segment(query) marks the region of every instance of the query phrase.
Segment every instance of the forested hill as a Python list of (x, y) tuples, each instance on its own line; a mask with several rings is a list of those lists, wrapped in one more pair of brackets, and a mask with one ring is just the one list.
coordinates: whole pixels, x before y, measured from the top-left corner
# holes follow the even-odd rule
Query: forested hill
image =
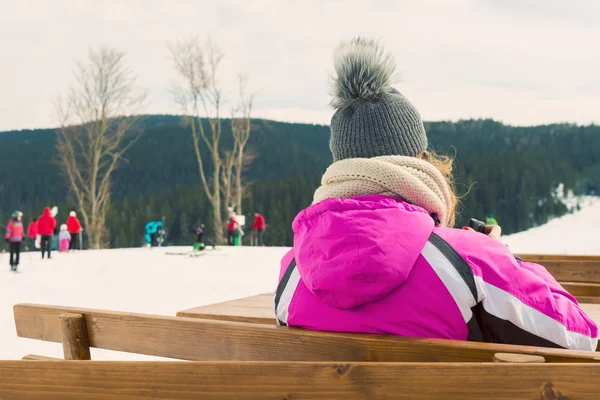
[[(462, 200), (459, 225), (470, 217), (484, 218), (488, 212), (494, 213), (506, 233), (523, 230), (566, 212), (565, 206), (550, 195), (559, 182), (578, 194), (600, 194), (600, 126), (584, 127), (566, 124), (530, 127), (512, 127), (490, 120), (468, 120), (470, 121), (426, 123), (430, 146), (438, 152), (456, 154), (456, 178), (458, 193), (465, 193), (471, 185), (471, 190)], [(127, 160), (113, 176), (113, 198), (109, 222), (111, 247), (141, 246), (144, 223), (153, 219), (166, 218), (170, 244), (189, 244), (193, 239), (191, 232), (196, 223), (209, 221), (210, 216), (205, 197), (199, 183), (199, 176), (190, 133), (177, 116), (154, 115), (145, 117), (141, 123), (146, 134), (126, 155)], [(259, 157), (248, 167), (245, 177), (252, 185), (244, 210), (248, 215), (256, 210), (264, 214), (268, 224), (267, 243), (271, 245), (288, 245), (292, 244), (291, 222), (298, 211), (309, 204), (320, 177), (331, 161), (328, 145), (329, 128), (325, 126), (284, 123), (254, 119), (250, 146)], [(23, 210), (27, 221), (33, 216), (39, 215), (44, 205), (58, 205), (60, 222), (74, 206), (56, 163), (55, 130), (25, 130), (0, 133), (0, 221), (4, 222), (15, 208)], [(228, 145), (231, 139), (226, 136), (223, 144)], [(225, 120), (224, 131), (229, 129)]]

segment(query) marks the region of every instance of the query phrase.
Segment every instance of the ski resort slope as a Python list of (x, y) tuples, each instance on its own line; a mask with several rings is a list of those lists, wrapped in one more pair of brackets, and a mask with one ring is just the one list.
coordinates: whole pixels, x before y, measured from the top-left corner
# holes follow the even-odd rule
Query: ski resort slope
[[(169, 252), (190, 252), (188, 247), (168, 247), (149, 249), (126, 249), (78, 252), (66, 254), (52, 253), (52, 260), (42, 260), (39, 252), (22, 253), (18, 273), (11, 272), (8, 265), (8, 254), (0, 255), (0, 359), (19, 359), (30, 353), (62, 358), (62, 348), (60, 344), (17, 338), (12, 311), (13, 304), (28, 303), (103, 309), (174, 316), (178, 311), (198, 306), (274, 291), (277, 284), (280, 258), (286, 253), (286, 248), (223, 247), (215, 251), (209, 250), (199, 257), (165, 254)], [(103, 350), (92, 349), (92, 360), (145, 360), (158, 358)]]
[[(552, 220), (544, 225), (504, 237), (504, 243), (508, 245), (514, 253), (568, 254), (573, 255), (600, 255), (600, 197), (587, 197), (580, 200), (580, 210)], [(501, 216), (499, 216), (499, 221), (501, 225)]]

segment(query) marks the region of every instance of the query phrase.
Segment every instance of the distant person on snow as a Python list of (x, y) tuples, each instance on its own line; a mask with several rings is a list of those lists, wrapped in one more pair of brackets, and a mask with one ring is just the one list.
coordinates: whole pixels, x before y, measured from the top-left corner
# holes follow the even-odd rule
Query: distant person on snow
[(145, 238), (147, 243), (150, 247), (154, 247), (158, 245), (158, 235), (163, 225), (162, 221), (151, 221), (146, 224), (145, 229)]
[(79, 233), (83, 230), (79, 220), (78, 219), (75, 211), (71, 211), (67, 219), (66, 224), (71, 237), (69, 245), (69, 250), (77, 250), (77, 244)]
[(38, 229), (37, 218), (34, 218), (32, 222), (28, 225), (28, 236), (31, 240), (35, 241), (38, 234)]
[(19, 211), (14, 211), (6, 226), (5, 239), (9, 245), (10, 257), (9, 262), (12, 271), (16, 271), (20, 262), (20, 250), (21, 244), (25, 237), (25, 234), (22, 219), (23, 214)]
[(48, 255), (48, 259), (51, 259), (52, 239), (56, 226), (56, 222), (55, 218), (51, 215), (51, 211), (49, 207), (46, 207), (42, 215), (38, 219), (37, 224), (38, 230), (38, 234), (41, 235), (41, 246), (42, 259), (44, 259), (46, 251)]
[[(55, 224), (55, 228), (52, 236), (52, 240), (51, 245), (53, 250), (58, 250), (59, 248), (59, 242), (58, 238), (59, 230), (59, 226)], [(55, 206), (51, 208), (51, 216), (56, 219), (56, 217), (58, 213), (58, 208), (59, 207)]]
[(60, 226), (60, 231), (58, 236), (59, 244), (59, 252), (67, 252), (69, 249), (72, 237), (70, 233), (69, 232), (68, 227), (65, 223)]
[(196, 240), (193, 246), (193, 250), (200, 251), (205, 249), (205, 245), (203, 241), (203, 237), (205, 233), (204, 230), (204, 226), (203, 224), (201, 225), (195, 229), (196, 239)]
[(491, 213), (487, 216), (485, 224), (491, 226), (497, 226), (498, 224), (498, 223), (494, 217)]
[(252, 243), (253, 246), (264, 246), (263, 237), (266, 226), (265, 220), (263, 216), (258, 213), (253, 214), (255, 218), (251, 229), (252, 229), (251, 233)]
[(236, 235), (236, 233), (239, 228), (239, 226), (235, 218), (235, 216), (231, 216), (229, 220), (229, 222), (227, 226), (227, 242), (229, 246), (233, 246), (234, 244), (234, 239)]
[(276, 318), (279, 324), (324, 331), (355, 332), (551, 347), (595, 351), (598, 340), (598, 326), (544, 267), (517, 259), (502, 242), (500, 226), (487, 227), (485, 235), (468, 228), (454, 229), (456, 199), (452, 183), (452, 159), (427, 150), (428, 140), (419, 112), (392, 84), (395, 61), (373, 40), (359, 38), (340, 45), (335, 54), (335, 75), (332, 87), (334, 114), (330, 124), (333, 164), (328, 167), (314, 196), (313, 204), (298, 214), (293, 222), (294, 246), (283, 258), (274, 304)]

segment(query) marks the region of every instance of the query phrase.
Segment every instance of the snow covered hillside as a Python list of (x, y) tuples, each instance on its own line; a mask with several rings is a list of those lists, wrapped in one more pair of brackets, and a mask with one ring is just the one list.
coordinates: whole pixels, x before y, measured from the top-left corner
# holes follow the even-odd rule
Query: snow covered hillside
[(598, 231), (600, 224), (600, 197), (587, 197), (579, 200), (580, 210), (552, 220), (544, 225), (504, 237), (504, 242), (516, 253), (576, 254), (587, 255), (600, 255), (600, 235)]
[[(175, 316), (177, 311), (198, 306), (274, 291), (276, 287), (279, 269), (279, 259), (287, 252), (285, 248), (224, 247), (195, 258), (179, 255), (169, 255), (165, 253), (190, 251), (186, 246), (148, 249), (127, 249), (79, 252), (68, 254), (53, 253), (53, 260), (41, 260), (39, 252), (21, 253), (20, 272), (14, 273), (9, 270), (7, 254), (0, 255), (0, 359), (18, 359), (30, 353), (62, 358), (62, 348), (60, 344), (17, 338), (13, 320), (12, 307), (18, 303), (34, 303), (51, 305), (72, 306)], [(92, 349), (92, 359), (140, 360), (153, 358), (139, 355)]]

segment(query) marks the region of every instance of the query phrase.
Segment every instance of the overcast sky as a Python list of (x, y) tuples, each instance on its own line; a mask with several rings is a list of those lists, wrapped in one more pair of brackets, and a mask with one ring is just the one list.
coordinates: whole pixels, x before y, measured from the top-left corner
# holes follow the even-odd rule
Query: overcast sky
[[(427, 121), (487, 117), (518, 125), (558, 122), (600, 123), (600, 0), (393, 0), (385, 1), (317, 0), (311, 1), (257, 0), (0, 0), (0, 130), (57, 126), (51, 101), (69, 86), (74, 60), (85, 58), (88, 48), (106, 44), (127, 52), (126, 64), (139, 75), (139, 84), (149, 90), (150, 102), (145, 111), (149, 113), (179, 113), (168, 90), (175, 76), (167, 48), (167, 42), (210, 34), (226, 53), (220, 79), (231, 92), (238, 73), (249, 74), (251, 87), (260, 91), (254, 115), (278, 120), (328, 123), (332, 114), (326, 90), (327, 79), (332, 69), (331, 53), (339, 41), (360, 34), (378, 38), (395, 57), (402, 79), (396, 87), (412, 101)], [(231, 106), (235, 97), (232, 92), (228, 97)]]

